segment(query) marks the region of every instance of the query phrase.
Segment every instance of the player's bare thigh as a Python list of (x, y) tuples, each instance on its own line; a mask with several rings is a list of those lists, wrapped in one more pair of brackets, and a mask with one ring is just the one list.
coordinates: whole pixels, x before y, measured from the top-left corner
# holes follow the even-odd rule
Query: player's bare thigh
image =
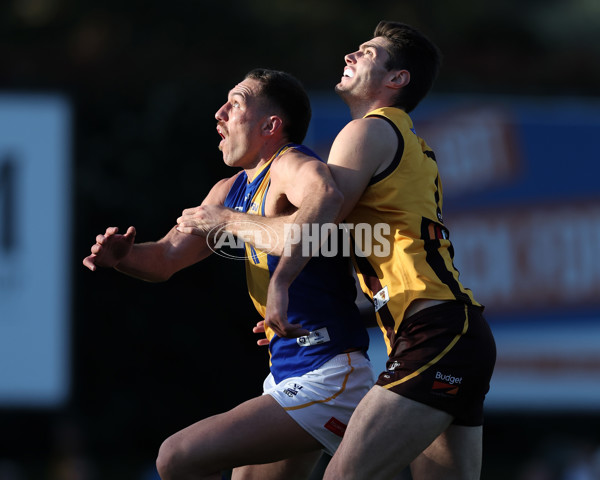
[(393, 393), (379, 386), (374, 386), (359, 404), (352, 417), (339, 448), (329, 464), (324, 479), (391, 479), (403, 469), (423, 451), (449, 426), (454, 418), (449, 414)]
[(478, 480), (481, 474), (482, 460), (482, 426), (466, 426), (452, 425), (441, 434), (432, 444), (411, 463), (411, 472), (413, 480)]
[(264, 395), (247, 401), (227, 412), (204, 419), (172, 435), (161, 445), (157, 462), (157, 467), (163, 480), (174, 478), (199, 478), (216, 474), (223, 470), (227, 470), (237, 466), (257, 463), (264, 464), (320, 449), (321, 445), (294, 421), (270, 395)]

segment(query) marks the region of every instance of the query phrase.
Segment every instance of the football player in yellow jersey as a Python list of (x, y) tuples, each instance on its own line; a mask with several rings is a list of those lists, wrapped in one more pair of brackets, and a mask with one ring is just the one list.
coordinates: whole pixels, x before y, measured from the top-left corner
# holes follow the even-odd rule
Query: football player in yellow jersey
[(392, 254), (384, 259), (373, 255), (356, 263), (363, 288), (370, 297), (378, 295), (377, 321), (385, 333), (389, 357), (387, 369), (355, 410), (343, 440), (327, 469), (324, 479), (392, 478), (410, 464), (413, 479), (474, 480), (480, 478), (482, 455), (483, 400), (488, 390), (496, 353), (493, 336), (472, 293), (459, 282), (448, 231), (442, 222), (442, 191), (434, 152), (415, 134), (409, 114), (431, 88), (439, 68), (440, 55), (436, 46), (417, 29), (401, 23), (383, 21), (377, 25), (372, 39), (360, 45), (358, 50), (345, 56), (346, 66), (336, 91), (348, 106), (353, 120), (336, 136), (328, 161), (331, 172), (345, 199), (340, 218), (350, 222), (385, 222), (391, 225)]
[[(338, 257), (325, 259), (316, 258), (309, 260), (290, 289), (290, 321), (281, 322), (270, 334), (271, 373), (264, 382), (264, 394), (243, 403), (230, 411), (204, 419), (172, 435), (161, 445), (156, 466), (163, 480), (221, 479), (221, 471), (233, 469), (233, 479), (306, 479), (323, 449), (332, 454), (338, 446), (353, 409), (375, 382), (367, 355), (368, 336), (354, 301), (356, 296), (349, 259)], [(253, 212), (252, 218), (292, 212), (298, 222), (320, 223), (337, 215), (343, 200), (324, 162), (300, 143), (304, 138), (310, 118), (310, 106), (307, 95), (297, 80), (283, 72), (259, 69), (251, 72), (229, 92), (228, 99), (216, 114), (217, 130), (222, 138), (219, 146), (226, 164), (242, 171), (217, 183), (202, 203), (218, 212)], [(136, 232), (132, 226), (123, 235), (113, 226), (98, 236), (83, 264), (91, 270), (106, 266), (147, 281), (165, 281), (176, 272), (205, 258), (212, 253), (211, 244), (204, 236), (189, 234), (183, 221), (158, 242), (134, 243)], [(246, 259), (250, 293), (259, 312), (263, 313), (269, 276), (277, 263), (275, 255), (266, 255), (268, 261), (254, 254)], [(275, 253), (282, 246), (268, 245)]]
[[(336, 91), (349, 107), (353, 120), (338, 134), (331, 148), (328, 166), (345, 199), (338, 220), (373, 227), (383, 224), (389, 226), (387, 239), (393, 247), (381, 256), (373, 253), (364, 258), (356, 255), (356, 267), (363, 290), (372, 299), (378, 322), (387, 343), (389, 359), (376, 384), (359, 404), (351, 419), (341, 444), (325, 472), (325, 480), (392, 479), (410, 465), (413, 480), (476, 480), (481, 473), (483, 405), (495, 363), (496, 351), (493, 336), (482, 314), (483, 308), (460, 282), (453, 261), (454, 251), (442, 215), (442, 188), (434, 153), (416, 133), (409, 115), (431, 88), (439, 68), (440, 55), (436, 46), (415, 28), (401, 23), (383, 21), (377, 26), (372, 39), (360, 45), (357, 51), (345, 56), (346, 65)], [(288, 288), (305, 261), (300, 254), (282, 258), (271, 279), (265, 324), (286, 324)]]

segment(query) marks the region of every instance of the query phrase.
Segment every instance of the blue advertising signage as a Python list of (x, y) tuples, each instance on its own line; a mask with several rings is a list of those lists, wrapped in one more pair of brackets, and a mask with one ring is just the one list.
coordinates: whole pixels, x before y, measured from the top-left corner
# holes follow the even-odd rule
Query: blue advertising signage
[[(487, 404), (489, 409), (504, 410), (525, 409), (600, 410), (600, 234), (600, 154), (595, 144), (600, 135), (600, 99), (586, 99), (456, 96), (438, 96), (429, 97), (411, 114), (416, 131), (435, 151), (444, 191), (444, 220), (455, 248), (455, 265), (460, 270), (462, 284), (472, 289), (477, 300), (483, 303), (498, 344), (498, 360)], [(314, 96), (313, 120), (307, 141), (326, 159), (333, 138), (350, 118), (341, 100), (329, 96)], [(374, 330), (371, 354), (378, 369), (384, 368), (385, 355), (380, 332)]]
[(30, 407), (48, 407), (61, 405), (67, 398), (69, 386), (69, 338), (70, 292), (69, 278), (70, 263), (71, 223), (70, 180), (71, 116), (69, 104), (60, 97), (49, 95), (4, 94), (0, 97), (0, 406)]

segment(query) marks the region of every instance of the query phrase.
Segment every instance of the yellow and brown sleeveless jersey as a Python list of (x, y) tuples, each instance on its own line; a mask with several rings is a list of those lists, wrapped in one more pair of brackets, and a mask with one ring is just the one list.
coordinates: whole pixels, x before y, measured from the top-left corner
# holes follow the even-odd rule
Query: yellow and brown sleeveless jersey
[[(460, 284), (458, 272), (453, 264), (454, 251), (449, 238), (449, 233), (442, 220), (442, 188), (434, 153), (421, 138), (416, 135), (410, 117), (401, 109), (386, 107), (369, 112), (365, 117), (378, 117), (388, 122), (396, 131), (398, 139), (398, 150), (392, 163), (383, 171), (374, 176), (346, 222), (355, 226), (366, 224), (383, 236), (382, 243), (388, 246), (387, 250), (374, 248), (367, 257), (355, 255), (354, 259), (363, 291), (373, 299), (380, 327), (384, 333), (389, 352), (389, 338), (397, 332), (408, 306), (416, 299), (457, 300), (470, 304), (479, 305), (474, 299), (471, 291)], [(383, 225), (387, 227), (376, 230)]]

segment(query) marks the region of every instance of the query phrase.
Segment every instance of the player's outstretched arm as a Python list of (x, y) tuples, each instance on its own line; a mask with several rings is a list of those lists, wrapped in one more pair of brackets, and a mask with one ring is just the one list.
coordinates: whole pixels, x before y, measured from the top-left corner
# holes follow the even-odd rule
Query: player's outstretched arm
[(174, 273), (207, 257), (211, 252), (205, 239), (181, 234), (174, 228), (158, 242), (134, 243), (135, 235), (135, 229), (131, 226), (125, 235), (118, 234), (118, 229), (114, 227), (109, 227), (104, 234), (96, 236), (96, 242), (91, 248), (91, 254), (83, 259), (83, 264), (94, 272), (98, 267), (111, 268), (130, 276), (149, 282), (159, 282), (168, 280)]
[[(174, 226), (163, 238), (156, 242), (134, 243), (136, 232), (134, 228), (130, 226), (125, 235), (119, 235), (117, 227), (109, 227), (104, 234), (96, 236), (96, 242), (91, 248), (91, 255), (84, 258), (83, 264), (93, 272), (99, 267), (113, 268), (127, 275), (147, 281), (158, 282), (167, 280), (176, 272), (200, 261), (213, 253), (205, 237), (188, 235), (180, 232)], [(230, 178), (219, 182), (212, 188), (203, 203), (212, 204), (222, 204), (229, 188)]]

